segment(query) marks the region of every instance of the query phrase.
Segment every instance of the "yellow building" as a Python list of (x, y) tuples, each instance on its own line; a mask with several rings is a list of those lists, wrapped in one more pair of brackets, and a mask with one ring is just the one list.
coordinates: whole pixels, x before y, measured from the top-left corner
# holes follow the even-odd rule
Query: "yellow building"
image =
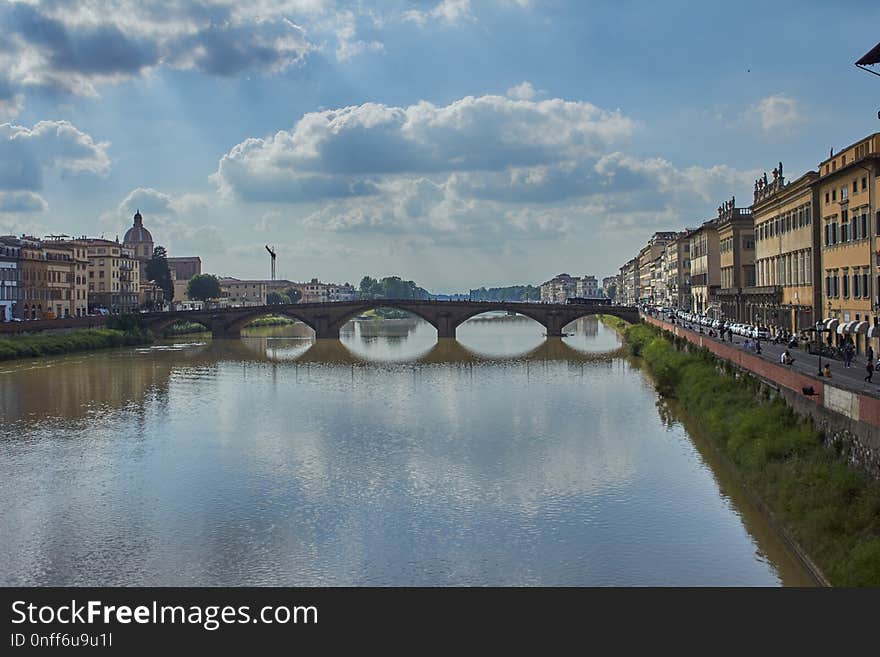
[(773, 180), (769, 181), (766, 174), (755, 182), (754, 202), (752, 207), (756, 239), (756, 267), (757, 285), (749, 296), (747, 322), (781, 328), (793, 332), (804, 330), (814, 326), (821, 317), (820, 263), (819, 250), (820, 222), (814, 219), (815, 209), (819, 207), (818, 173), (812, 170), (791, 182), (785, 182), (781, 161), (773, 173)]
[(86, 243), (89, 262), (88, 269), (89, 311), (94, 312), (104, 309), (111, 313), (135, 312), (139, 306), (139, 266), (132, 249), (123, 246), (119, 242), (101, 239), (87, 239)]
[(698, 314), (703, 314), (707, 312), (711, 303), (711, 295), (718, 289), (720, 282), (720, 262), (719, 239), (716, 220), (709, 220), (689, 234), (691, 311)]
[(718, 232), (719, 264), (719, 288), (710, 295), (726, 320), (746, 322), (745, 301), (744, 291), (755, 286), (755, 244), (754, 225), (750, 208), (736, 208), (735, 197), (718, 208), (718, 217), (716, 227)]
[(77, 317), (87, 316), (88, 312), (88, 268), (89, 262), (87, 250), (88, 246), (87, 240), (83, 239), (56, 239), (52, 241), (46, 240), (44, 244), (52, 244), (68, 248), (72, 259), (72, 276), (70, 292), (70, 315)]
[(877, 327), (880, 310), (878, 303), (880, 243), (880, 217), (876, 206), (880, 187), (877, 174), (880, 167), (880, 133), (875, 133), (845, 148), (822, 162), (819, 168), (818, 192), (821, 222), (821, 263), (823, 282), (822, 306), (826, 329), (830, 330), (827, 338), (839, 343), (852, 338), (858, 352), (862, 352), (870, 341), (876, 353), (880, 350)]
[(75, 315), (75, 306), (71, 302), (75, 294), (75, 265), (73, 248), (53, 240), (43, 241), (43, 249), (47, 265), (47, 272), (48, 300), (46, 306), (46, 310), (50, 317), (61, 318)]

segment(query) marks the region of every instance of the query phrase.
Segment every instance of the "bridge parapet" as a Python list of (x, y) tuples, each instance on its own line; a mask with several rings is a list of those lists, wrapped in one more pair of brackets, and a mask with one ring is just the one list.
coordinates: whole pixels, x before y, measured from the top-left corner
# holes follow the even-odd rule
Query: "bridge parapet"
[(458, 326), (476, 315), (494, 311), (511, 311), (531, 318), (543, 325), (549, 337), (563, 336), (564, 326), (581, 317), (596, 314), (610, 314), (634, 323), (640, 321), (637, 309), (631, 307), (596, 305), (469, 301), (442, 301), (399, 299), (372, 299), (344, 302), (293, 304), (218, 309), (203, 311), (187, 311), (143, 314), (144, 327), (159, 330), (177, 321), (199, 322), (210, 328), (215, 338), (230, 338), (240, 336), (241, 329), (256, 318), (268, 315), (283, 315), (303, 322), (314, 330), (318, 339), (338, 339), (342, 326), (354, 317), (376, 308), (388, 307), (410, 312), (433, 325), (441, 338), (454, 338)]

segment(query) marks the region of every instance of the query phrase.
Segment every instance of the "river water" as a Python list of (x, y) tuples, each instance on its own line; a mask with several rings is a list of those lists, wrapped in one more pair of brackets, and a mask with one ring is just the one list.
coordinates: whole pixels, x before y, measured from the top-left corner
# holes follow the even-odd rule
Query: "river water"
[(811, 581), (706, 442), (691, 433), (656, 394), (648, 377), (619, 352), (618, 335), (590, 317), (571, 324), (569, 337), (547, 340), (540, 325), (522, 317), (479, 317), (459, 327), (458, 339), (438, 341), (431, 325), (416, 319), (352, 322), (338, 341), (314, 341), (304, 325), (247, 330), (241, 340), (216, 340), (200, 334), (157, 345), (0, 364), (0, 585), (809, 585)]

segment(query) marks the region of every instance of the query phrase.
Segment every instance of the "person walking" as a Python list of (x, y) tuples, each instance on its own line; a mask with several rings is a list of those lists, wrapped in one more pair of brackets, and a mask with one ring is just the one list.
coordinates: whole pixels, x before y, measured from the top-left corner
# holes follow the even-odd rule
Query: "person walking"
[(866, 353), (866, 357), (868, 362), (873, 362), (874, 360), (874, 354), (872, 346), (868, 345), (867, 348)]
[(867, 375), (864, 380), (869, 383), (872, 383), (872, 378), (874, 370), (874, 364), (872, 360), (868, 360), (866, 366)]
[(844, 362), (846, 369), (851, 367), (854, 355), (854, 346), (851, 341), (847, 341), (844, 346)]

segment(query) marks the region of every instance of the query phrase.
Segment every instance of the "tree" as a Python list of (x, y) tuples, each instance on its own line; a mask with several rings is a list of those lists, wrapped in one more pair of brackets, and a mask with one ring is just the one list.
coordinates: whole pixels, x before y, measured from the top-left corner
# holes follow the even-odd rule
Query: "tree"
[(169, 303), (173, 300), (174, 292), (174, 286), (167, 260), (167, 253), (164, 247), (160, 246), (156, 246), (153, 251), (152, 258), (147, 262), (145, 274), (148, 280), (153, 282), (163, 290), (165, 301)]
[(189, 281), (187, 289), (188, 298), (205, 301), (218, 298), (222, 295), (219, 281), (216, 276), (209, 274), (201, 274), (195, 276)]
[(298, 303), (302, 298), (302, 293), (299, 289), (291, 287), (286, 290), (285, 293), (288, 298), (288, 303)]
[(280, 293), (276, 291), (272, 291), (267, 294), (266, 301), (268, 305), (274, 305), (287, 304), (291, 303), (290, 298), (285, 294)]

